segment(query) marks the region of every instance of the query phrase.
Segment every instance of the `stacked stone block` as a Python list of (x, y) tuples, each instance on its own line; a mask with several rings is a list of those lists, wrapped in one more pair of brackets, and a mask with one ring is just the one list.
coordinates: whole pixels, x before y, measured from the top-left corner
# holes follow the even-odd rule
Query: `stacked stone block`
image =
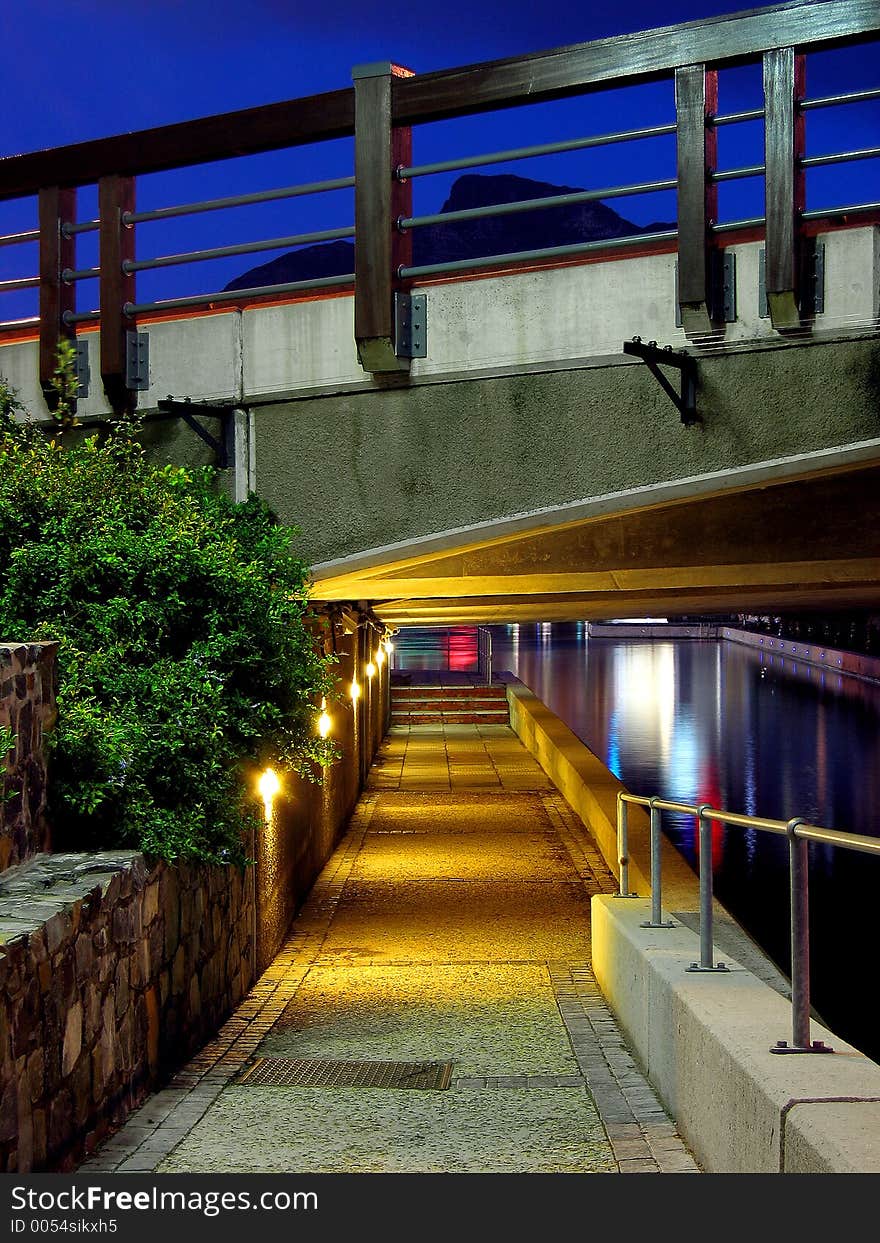
[(0, 756), (0, 871), (24, 861), (36, 852), (48, 849), (49, 837), (46, 819), (46, 764), (43, 746), (43, 734), (55, 721), (56, 663), (57, 643), (38, 644), (0, 644), (0, 726), (9, 726), (16, 736), (15, 750), (7, 756)]
[(119, 852), (44, 855), (6, 871), (0, 879), (0, 1169), (19, 1171), (71, 1168), (154, 1087), (210, 1036), (249, 989), (254, 975), (254, 903), (252, 870), (185, 864), (147, 863), (139, 853)]

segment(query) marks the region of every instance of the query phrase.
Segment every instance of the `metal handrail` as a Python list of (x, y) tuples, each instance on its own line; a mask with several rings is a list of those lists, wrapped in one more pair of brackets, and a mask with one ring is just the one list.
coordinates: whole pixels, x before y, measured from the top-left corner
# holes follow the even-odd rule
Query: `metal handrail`
[[(123, 309), (125, 315), (131, 317), (145, 312), (160, 311), (219, 302), (235, 301), (247, 297), (274, 295), (310, 289), (352, 284), (355, 278), (354, 273), (341, 275), (322, 277), (280, 284), (207, 293), (146, 303), (125, 303)], [(81, 316), (65, 317), (65, 322), (72, 323), (80, 322)]]
[(281, 249), (296, 246), (354, 237), (355, 231), (353, 225), (340, 228), (267, 239), (251, 242), (163, 256), (139, 261), (127, 260), (122, 263), (122, 271), (128, 275), (134, 272), (228, 257)]
[(880, 856), (880, 839), (811, 825), (799, 817), (781, 820), (716, 809), (707, 804), (689, 804), (655, 796), (646, 797), (619, 790), (617, 798), (617, 848), (619, 871), (619, 897), (634, 897), (629, 891), (628, 804), (643, 806), (650, 811), (650, 847), (651, 919), (642, 926), (654, 928), (668, 928), (674, 925), (662, 921), (661, 901), (662, 889), (661, 829), (660, 818), (661, 811), (673, 811), (696, 817), (699, 832), (700, 960), (686, 969), (693, 972), (723, 972), (727, 969), (724, 963), (714, 961), (713, 926), (712, 822), (764, 831), (789, 838), (791, 940), (792, 1042), (780, 1041), (770, 1051), (780, 1053), (832, 1052), (822, 1041), (810, 1041), (810, 976), (808, 898), (808, 845), (811, 841)]
[(449, 224), (466, 220), (525, 212), (621, 197), (673, 190), (677, 187), (677, 179), (667, 179), (658, 181), (641, 183), (549, 196), (415, 217), (400, 217), (396, 223), (400, 230), (423, 227), (435, 224)]
[(484, 679), (487, 685), (492, 685), (493, 667), (493, 642), (491, 630), (480, 625), (477, 629), (478, 637), (478, 675)]
[(0, 247), (21, 244), (38, 241), (40, 236), (39, 228), (15, 234), (0, 235)]
[(395, 171), (396, 178), (401, 181), (422, 176), (497, 163), (513, 162), (524, 159), (668, 135), (676, 134), (677, 126), (674, 122), (660, 125), (554, 142), (492, 152), (451, 160), (411, 166), (399, 166)]
[(651, 233), (634, 234), (619, 238), (603, 239), (596, 241), (507, 253), (470, 259), (449, 261), (433, 264), (413, 266), (400, 265), (397, 275), (401, 278), (412, 278), (448, 272), (469, 270), (515, 262), (537, 261), (589, 253), (597, 251), (618, 248), (638, 242), (646, 243), (675, 240), (677, 236), (677, 230), (667, 230)]
[(354, 187), (355, 181), (354, 176), (340, 178), (224, 197), (139, 212), (123, 212), (122, 217), (123, 224), (127, 225), (249, 205)]
[(0, 281), (0, 293), (11, 292), (15, 292), (29, 288), (37, 288), (40, 284), (40, 276), (35, 277), (15, 278)]

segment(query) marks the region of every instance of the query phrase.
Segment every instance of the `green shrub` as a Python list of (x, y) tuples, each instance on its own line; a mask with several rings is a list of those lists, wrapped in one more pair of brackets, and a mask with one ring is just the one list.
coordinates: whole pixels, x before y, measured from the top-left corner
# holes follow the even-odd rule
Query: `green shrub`
[(59, 640), (59, 716), (53, 735), (50, 810), (55, 842), (71, 850), (131, 846), (165, 858), (244, 861), (245, 831), (258, 814), (252, 782), (257, 768), (271, 762), (313, 779), (333, 758), (333, 746), (315, 735), (316, 699), (331, 692), (333, 677), (308, 625), (307, 568), (291, 551), (291, 535), (256, 496), (237, 506), (218, 491), (215, 472), (149, 465), (128, 425), (69, 447), (15, 417), (15, 397), (0, 386), (0, 636), (10, 639)]

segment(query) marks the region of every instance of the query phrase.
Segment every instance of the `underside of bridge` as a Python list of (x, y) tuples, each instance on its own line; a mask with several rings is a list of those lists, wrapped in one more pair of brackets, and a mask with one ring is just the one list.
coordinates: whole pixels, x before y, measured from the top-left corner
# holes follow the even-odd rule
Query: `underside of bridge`
[(489, 526), (478, 542), (447, 538), (441, 551), (427, 539), (421, 552), (417, 543), (366, 566), (347, 570), (344, 563), (317, 571), (313, 598), (320, 601), (367, 600), (389, 626), (612, 618), (650, 614), (667, 615), (876, 607), (880, 598), (880, 464), (828, 470), (761, 486), (729, 488), (695, 498), (637, 506), (610, 515), (548, 522), (494, 536)]

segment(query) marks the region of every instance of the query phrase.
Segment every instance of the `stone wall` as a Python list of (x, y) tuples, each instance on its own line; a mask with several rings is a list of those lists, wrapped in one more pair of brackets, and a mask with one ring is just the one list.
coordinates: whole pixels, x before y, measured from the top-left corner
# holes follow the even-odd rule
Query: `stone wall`
[(53, 724), (55, 717), (56, 669), (57, 643), (37, 644), (0, 644), (0, 727), (8, 726), (16, 736), (15, 749), (6, 756), (0, 756), (0, 871), (21, 862), (37, 852), (48, 849), (49, 835), (45, 814), (46, 802), (46, 764), (43, 749), (43, 731)]
[[(274, 806), (271, 820), (263, 825), (255, 840), (257, 928), (257, 971), (264, 971), (279, 950), (296, 912), (335, 847), (355, 805), (378, 746), (386, 730), (389, 710), (389, 678), (387, 665), (370, 680), (365, 676), (365, 665), (375, 656), (376, 634), (365, 623), (367, 613), (347, 612), (345, 621), (327, 622), (335, 627), (333, 646), (338, 662), (333, 669), (342, 698), (327, 703), (332, 722), (331, 733), (342, 755), (324, 774), (320, 785), (287, 774), (281, 774), (282, 786)], [(362, 691), (355, 705), (347, 692), (355, 675)], [(331, 648), (328, 630), (327, 651)]]
[(148, 1092), (210, 1036), (245, 994), (254, 979), (254, 870), (157, 863), (150, 868), (139, 853), (116, 852), (44, 855), (8, 870), (0, 879), (0, 1170), (70, 1169)]

